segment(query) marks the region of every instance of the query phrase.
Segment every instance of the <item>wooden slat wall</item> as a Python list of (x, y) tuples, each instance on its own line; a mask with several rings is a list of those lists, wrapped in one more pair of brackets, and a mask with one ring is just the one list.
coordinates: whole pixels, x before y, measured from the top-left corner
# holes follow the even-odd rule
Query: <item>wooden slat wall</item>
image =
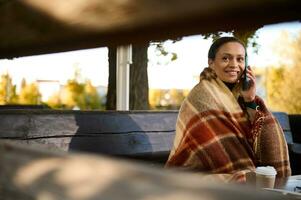
[(75, 0), (69, 1), (53, 0), (49, 1), (41, 0), (24, 0), (20, 1), (0, 0), (0, 39), (0, 58), (6, 58), (71, 50), (132, 43), (144, 42), (152, 40), (173, 38), (186, 35), (197, 34), (223, 30), (242, 29), (253, 27), (258, 28), (265, 24), (296, 20), (300, 20), (301, 4), (300, 0), (229, 0), (225, 1), (215, 0), (133, 0), (124, 1), (118, 0)]
[(81, 200), (104, 199), (119, 200), (129, 199), (138, 200), (146, 199), (150, 200), (161, 199), (172, 200), (179, 199), (192, 200), (196, 199), (203, 200), (207, 199), (216, 200), (236, 200), (240, 199), (249, 200), (290, 199), (286, 196), (272, 193), (265, 193), (241, 186), (223, 185), (217, 183), (211, 182), (209, 177), (204, 177), (199, 174), (191, 173), (175, 172), (168, 170), (164, 170), (132, 162), (117, 160), (101, 156), (95, 156), (80, 154), (68, 154), (68, 155), (51, 152), (45, 149), (16, 145), (0, 141), (0, 198), (7, 200), (42, 200), (46, 199), (67, 200)]

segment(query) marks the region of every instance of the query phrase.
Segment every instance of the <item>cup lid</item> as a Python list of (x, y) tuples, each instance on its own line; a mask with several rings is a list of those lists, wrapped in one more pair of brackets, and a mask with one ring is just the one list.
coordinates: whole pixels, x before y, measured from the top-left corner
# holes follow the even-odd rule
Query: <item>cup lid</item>
[(274, 167), (270, 166), (260, 166), (262, 167), (257, 167), (255, 172), (258, 174), (265, 175), (273, 176), (277, 174), (277, 172)]

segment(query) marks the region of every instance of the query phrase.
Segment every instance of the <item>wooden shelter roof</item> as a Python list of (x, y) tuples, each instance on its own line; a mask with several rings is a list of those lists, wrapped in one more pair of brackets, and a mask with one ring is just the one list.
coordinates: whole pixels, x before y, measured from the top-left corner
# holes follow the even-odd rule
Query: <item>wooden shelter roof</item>
[(131, 43), (161, 39), (175, 38), (181, 36), (224, 30), (241, 29), (252, 27), (259, 27), (265, 24), (297, 20), (301, 20), (301, 0), (295, 0), (206, 0), (84, 0), (53, 0), (49, 1), (41, 0), (0, 0), (0, 58), (8, 58), (73, 50)]

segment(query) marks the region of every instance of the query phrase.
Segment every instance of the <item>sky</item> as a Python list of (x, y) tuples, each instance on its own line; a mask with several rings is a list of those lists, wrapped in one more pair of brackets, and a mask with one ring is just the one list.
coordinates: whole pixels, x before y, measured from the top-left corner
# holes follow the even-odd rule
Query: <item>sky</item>
[[(29, 82), (34, 82), (37, 80), (50, 80), (54, 83), (65, 84), (67, 80), (73, 77), (75, 68), (79, 68), (81, 72), (83, 79), (90, 79), (93, 85), (97, 86), (101, 85), (106, 86), (108, 82), (108, 48), (94, 48), (96, 49), (81, 50), (69, 52), (16, 58), (9, 60), (6, 59), (0, 60), (0, 74), (9, 73), (13, 78), (13, 83), (17, 85), (17, 90), (23, 77)], [(178, 57), (176, 60), (171, 62), (168, 57), (157, 57), (154, 45), (148, 48), (148, 56), (149, 62), (148, 66), (149, 84), (150, 88), (169, 88), (190, 89), (197, 83), (199, 75), (203, 68), (207, 66), (207, 53), (212, 41), (210, 39), (205, 40), (198, 34), (193, 36), (185, 37), (180, 41), (173, 43), (170, 41), (165, 41), (164, 46), (168, 51), (176, 53)], [(285, 23), (265, 26), (257, 31), (257, 42), (259, 45), (258, 54), (254, 54), (252, 49), (248, 49), (249, 62), (250, 66), (263, 67), (277, 63), (279, 58), (275, 54), (273, 50), (275, 44), (284, 30), (292, 37), (296, 36), (301, 30), (301, 23), (297, 22)], [(51, 88), (56, 91), (57, 86)], [(48, 93), (51, 93), (50, 88), (48, 88)]]

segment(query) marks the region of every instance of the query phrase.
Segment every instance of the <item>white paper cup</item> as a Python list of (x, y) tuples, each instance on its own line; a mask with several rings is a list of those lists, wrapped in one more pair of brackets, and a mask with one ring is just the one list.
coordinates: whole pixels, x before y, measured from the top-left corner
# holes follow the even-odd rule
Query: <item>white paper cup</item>
[(256, 173), (256, 188), (274, 188), (275, 180), (277, 172), (276, 171), (274, 167), (269, 166), (265, 166), (263, 167), (257, 167), (255, 171)]

